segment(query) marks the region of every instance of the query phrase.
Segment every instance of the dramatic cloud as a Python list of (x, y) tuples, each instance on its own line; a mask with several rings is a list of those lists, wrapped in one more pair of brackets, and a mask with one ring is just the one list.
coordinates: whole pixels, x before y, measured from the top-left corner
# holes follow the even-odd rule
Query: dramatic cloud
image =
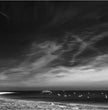
[[(16, 32), (9, 34), (6, 41), (5, 36), (1, 42), (1, 53), (1, 57), (5, 58), (0, 60), (0, 88), (7, 87), (32, 87), (36, 88), (41, 87), (73, 87), (83, 88), (89, 87), (100, 88), (107, 87), (108, 79), (108, 43), (107, 45), (108, 37), (108, 23), (102, 22), (106, 18), (107, 14), (103, 14), (104, 10), (99, 7), (95, 9), (95, 5), (81, 5), (81, 7), (78, 5), (64, 5), (58, 4), (60, 5), (54, 4), (50, 5), (45, 3), (45, 6), (41, 8), (38, 6), (30, 9), (28, 15), (28, 8), (25, 8), (26, 14), (23, 16), (27, 17), (29, 15), (31, 15), (32, 9), (37, 8), (33, 11), (38, 13), (33, 13), (33, 22), (31, 22), (31, 26), (35, 22), (36, 27), (33, 27), (39, 30), (38, 35), (36, 31), (34, 36), (33, 31), (31, 35), (28, 31), (26, 34), (22, 34), (18, 32), (19, 34)], [(21, 20), (22, 15), (21, 17), (20, 13), (18, 15), (14, 14), (13, 18), (15, 22), (12, 24), (17, 23), (17, 16), (20, 16), (18, 20), (21, 24), (25, 18)], [(32, 17), (29, 17), (23, 26), (28, 21), (32, 21)], [(41, 13), (40, 9), (44, 9), (43, 8), (47, 10)], [(21, 50), (22, 51), (17, 54), (17, 50)], [(19, 6), (17, 10), (17, 8), (14, 9), (18, 12)], [(21, 11), (23, 9), (23, 5), (20, 10)], [(5, 17), (4, 13), (0, 13)], [(17, 56), (21, 54), (21, 58)], [(16, 13), (13, 10), (12, 13)], [(44, 19), (45, 13), (46, 15), (45, 19)], [(9, 50), (6, 53), (5, 50)], [(89, 7), (93, 6), (92, 9)], [(37, 20), (35, 21), (35, 17)], [(9, 47), (7, 46), (12, 45)], [(22, 14), (23, 15), (24, 10)], [(28, 34), (30, 35), (26, 36)], [(10, 55), (10, 57), (7, 56)], [(11, 11), (10, 14), (11, 16)]]
[[(90, 33), (91, 29), (89, 29), (87, 34), (87, 30), (85, 33), (79, 34), (74, 35), (76, 34), (68, 33), (64, 34), (63, 40), (60, 44), (56, 41), (46, 41), (38, 43), (34, 41), (28, 50), (25, 55), (25, 59), (18, 65), (14, 67), (9, 68), (0, 72), (0, 86), (15, 86), (15, 85), (19, 86), (19, 84), (23, 84), (20, 86), (31, 87), (51, 87), (55, 86), (59, 87), (64, 86), (64, 87), (69, 86), (76, 86), (93, 84), (93, 81), (95, 85), (98, 82), (108, 81), (108, 63), (107, 58), (108, 60), (108, 56), (107, 52), (102, 52), (97, 48), (95, 44), (105, 38), (108, 34), (107, 30), (105, 31), (100, 32), (96, 34), (97, 31), (91, 31), (95, 33)], [(83, 53), (87, 51), (92, 53), (92, 55), (88, 55), (88, 57)], [(68, 63), (72, 65), (70, 66), (66, 66), (62, 63), (68, 60), (67, 64)], [(97, 29), (102, 28), (103, 25), (101, 26)], [(56, 63), (60, 63), (59, 65)], [(106, 26), (105, 24), (104, 29)], [(67, 55), (66, 57), (64, 56)]]

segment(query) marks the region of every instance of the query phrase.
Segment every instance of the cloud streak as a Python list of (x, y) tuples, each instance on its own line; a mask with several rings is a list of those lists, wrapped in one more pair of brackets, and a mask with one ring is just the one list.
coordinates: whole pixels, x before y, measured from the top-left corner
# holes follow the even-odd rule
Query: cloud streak
[[(0, 86), (5, 85), (18, 85), (20, 80), (20, 84), (27, 86), (33, 87), (50, 86), (69, 86), (67, 85), (73, 86), (83, 84), (84, 82), (88, 84), (92, 82), (108, 81), (108, 59), (108, 54), (106, 53), (101, 52), (98, 48), (94, 47), (95, 43), (99, 41), (105, 37), (107, 37), (108, 34), (107, 29), (105, 32), (101, 32), (97, 34), (92, 30), (95, 33), (89, 34), (91, 33), (86, 34), (82, 33), (83, 34), (76, 35), (72, 33), (65, 33), (63, 42), (59, 44), (55, 41), (45, 41), (40, 43), (34, 42), (32, 44), (25, 55), (26, 55), (24, 60), (18, 65), (16, 67), (12, 67), (0, 72), (0, 82), (1, 82)], [(92, 51), (93, 55), (92, 56), (87, 58), (86, 56), (82, 57), (81, 54), (83, 55), (83, 53), (87, 50), (88, 50)], [(72, 66), (64, 66), (62, 63), (67, 60), (67, 58), (71, 57), (69, 58), (71, 59), (67, 62), (70, 62)], [(56, 65), (56, 63), (60, 62), (61, 61), (60, 65)], [(68, 53), (70, 55), (71, 53), (71, 56), (69, 56), (68, 57)], [(73, 65), (77, 62), (79, 62), (75, 65)], [(66, 54), (67, 56), (67, 57), (64, 57)], [(55, 65), (53, 64), (54, 62), (55, 60)], [(102, 26), (100, 25), (101, 29), (103, 25)]]

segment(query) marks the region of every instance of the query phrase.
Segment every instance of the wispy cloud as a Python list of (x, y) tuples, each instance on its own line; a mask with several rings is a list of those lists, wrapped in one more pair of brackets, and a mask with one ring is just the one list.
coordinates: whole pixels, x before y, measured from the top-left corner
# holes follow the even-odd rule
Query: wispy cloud
[[(24, 61), (21, 61), (21, 63), (15, 67), (12, 68), (12, 67), (5, 70), (1, 71), (0, 78), (1, 85), (18, 85), (20, 80), (20, 84), (27, 86), (35, 87), (44, 86), (63, 86), (74, 85), (75, 87), (76, 83), (80, 86), (81, 82), (86, 84), (93, 82), (108, 81), (108, 59), (108, 54), (106, 53), (101, 52), (99, 49), (94, 46), (95, 43), (108, 35), (107, 31), (104, 32), (102, 32), (95, 34), (95, 32), (91, 34), (88, 31), (88, 35), (85, 31), (86, 34), (83, 33), (79, 35), (77, 35), (70, 33), (66, 32), (64, 36), (63, 42), (59, 44), (55, 41), (46, 41), (39, 43), (34, 42), (30, 47), (25, 55), (26, 55)], [(69, 52), (71, 52), (70, 61), (68, 61), (72, 64), (72, 66), (65, 66), (61, 64), (58, 66), (52, 66), (52, 63), (56, 60), (57, 63), (61, 58), (64, 62), (67, 58), (62, 56), (67, 54), (67, 57)], [(81, 58), (80, 55), (84, 52), (89, 49), (95, 53), (90, 59), (90, 57), (86, 58)], [(77, 62), (79, 62), (80, 63), (74, 66), (73, 67), (73, 64)], [(76, 51), (72, 50), (76, 49)]]
[[(51, 86), (55, 85), (58, 86), (63, 85), (65, 86), (73, 84), (76, 85), (75, 83), (78, 83), (76, 84), (80, 85), (82, 81), (83, 84), (83, 82), (88, 83), (94, 82), (94, 83), (98, 81), (104, 81), (108, 80), (108, 70), (107, 66), (104, 66), (100, 69), (100, 66), (98, 71), (98, 67), (99, 66), (95, 67), (96, 61), (97, 61), (98, 65), (99, 63), (98, 62), (96, 59), (95, 61), (92, 61), (89, 65), (85, 66), (81, 66), (72, 68), (59, 67), (58, 69), (56, 68), (57, 69), (53, 69), (49, 71), (48, 72), (41, 75), (35, 75), (37, 76), (33, 78), (26, 83), (29, 85), (35, 85), (35, 84), (39, 86), (40, 85), (47, 85)], [(102, 63), (103, 65), (104, 65), (104, 63)], [(108, 65), (108, 64), (105, 64), (106, 65)]]

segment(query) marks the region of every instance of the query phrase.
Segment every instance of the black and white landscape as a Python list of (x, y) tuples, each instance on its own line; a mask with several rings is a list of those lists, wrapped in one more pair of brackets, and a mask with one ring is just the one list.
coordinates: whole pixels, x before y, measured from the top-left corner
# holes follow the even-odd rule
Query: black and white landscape
[[(71, 110), (108, 110), (108, 96), (107, 92), (108, 88), (108, 27), (108, 1), (97, 1), (93, 2), (87, 1), (83, 2), (81, 1), (77, 2), (73, 1), (22, 1), (0, 1), (0, 89), (1, 93), (0, 100), (0, 109), (9, 110), (16, 110), (23, 109), (29, 110), (33, 109), (60, 110), (58, 109)], [(12, 94), (8, 94), (7, 92), (12, 92)], [(34, 104), (33, 108), (29, 108)], [(1, 95), (5, 93), (5, 95)]]

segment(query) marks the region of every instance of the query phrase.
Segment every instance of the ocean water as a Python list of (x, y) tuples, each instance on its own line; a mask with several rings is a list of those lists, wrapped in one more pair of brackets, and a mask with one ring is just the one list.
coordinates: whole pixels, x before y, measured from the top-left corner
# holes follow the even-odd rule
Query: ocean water
[(71, 103), (82, 103), (97, 104), (101, 104), (106, 105), (108, 104), (108, 100), (107, 91), (51, 91), (47, 93), (47, 92), (45, 93), (41, 91), (23, 91), (19, 92), (15, 92), (10, 94), (4, 94), (0, 96), (5, 97), (11, 99), (25, 100), (34, 101), (49, 101), (56, 102)]

